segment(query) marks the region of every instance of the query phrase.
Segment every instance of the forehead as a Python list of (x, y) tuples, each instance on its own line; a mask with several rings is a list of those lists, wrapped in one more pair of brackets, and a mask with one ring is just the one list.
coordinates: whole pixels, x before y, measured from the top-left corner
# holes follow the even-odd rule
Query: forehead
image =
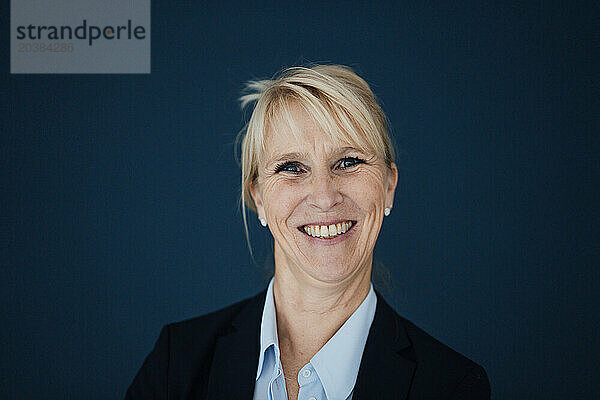
[(281, 108), (274, 113), (266, 131), (264, 152), (267, 160), (283, 153), (295, 152), (302, 153), (323, 153), (330, 154), (349, 147), (358, 148), (343, 133), (332, 117), (327, 121), (318, 122), (303, 106), (297, 103), (293, 103), (288, 107)]

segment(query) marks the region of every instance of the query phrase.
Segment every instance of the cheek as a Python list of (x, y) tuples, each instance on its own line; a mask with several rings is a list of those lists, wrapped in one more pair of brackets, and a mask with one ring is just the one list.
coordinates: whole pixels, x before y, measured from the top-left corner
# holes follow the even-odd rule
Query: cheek
[(347, 185), (348, 193), (361, 208), (369, 211), (381, 206), (384, 202), (384, 186), (381, 174), (371, 171), (365, 171), (360, 174)]
[(263, 194), (264, 205), (267, 218), (271, 218), (277, 221), (286, 220), (293, 212), (301, 198), (300, 190), (295, 186), (285, 182), (276, 182), (265, 187)]

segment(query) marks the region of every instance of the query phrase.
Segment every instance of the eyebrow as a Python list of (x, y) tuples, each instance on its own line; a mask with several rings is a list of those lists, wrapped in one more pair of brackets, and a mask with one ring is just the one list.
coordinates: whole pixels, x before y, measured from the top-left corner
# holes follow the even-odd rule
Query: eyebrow
[(269, 160), (269, 164), (276, 163), (283, 161), (287, 161), (300, 159), (304, 159), (309, 158), (309, 154), (307, 153), (295, 152), (289, 152), (291, 153), (286, 153), (280, 156), (275, 159)]
[[(278, 162), (310, 158), (310, 153), (296, 152), (289, 152), (269, 161), (268, 164), (278, 163)], [(339, 149), (332, 153), (332, 155), (336, 156), (341, 154), (347, 151), (355, 151), (360, 153), (364, 153), (361, 150), (351, 146), (346, 146)]]

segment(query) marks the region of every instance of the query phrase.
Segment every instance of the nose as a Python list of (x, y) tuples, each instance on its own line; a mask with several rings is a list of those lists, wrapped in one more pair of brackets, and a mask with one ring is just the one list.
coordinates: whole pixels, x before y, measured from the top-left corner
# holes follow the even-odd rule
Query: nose
[(329, 211), (336, 205), (342, 202), (343, 198), (338, 186), (339, 186), (334, 176), (328, 171), (326, 172), (314, 173), (311, 179), (307, 200), (310, 205), (322, 211)]

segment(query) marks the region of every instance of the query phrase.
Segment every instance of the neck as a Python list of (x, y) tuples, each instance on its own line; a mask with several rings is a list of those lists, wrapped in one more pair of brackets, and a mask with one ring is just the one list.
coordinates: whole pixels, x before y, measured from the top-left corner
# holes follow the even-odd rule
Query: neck
[(287, 352), (288, 358), (293, 358), (302, 363), (306, 363), (335, 333), (358, 307), (366, 297), (370, 289), (370, 282), (372, 255), (368, 258), (368, 263), (337, 282), (321, 281), (304, 273), (302, 268), (295, 268), (284, 262), (278, 262), (276, 253), (276, 264), (273, 291), (275, 303), (278, 335), (282, 352)]

